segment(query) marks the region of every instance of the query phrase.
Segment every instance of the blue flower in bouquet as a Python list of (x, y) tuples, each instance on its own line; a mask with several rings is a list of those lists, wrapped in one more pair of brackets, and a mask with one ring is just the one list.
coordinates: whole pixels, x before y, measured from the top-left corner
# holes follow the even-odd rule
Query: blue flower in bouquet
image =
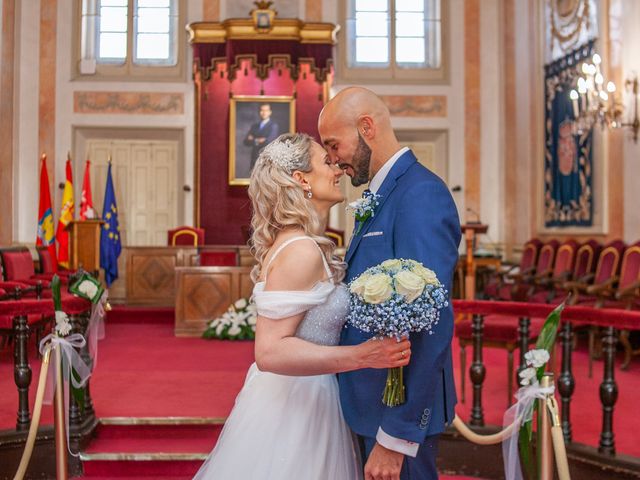
[[(439, 321), (441, 309), (449, 306), (448, 293), (434, 272), (415, 260), (397, 259), (390, 259), (366, 270), (349, 284), (350, 294), (350, 309), (346, 321), (354, 327), (378, 337), (400, 337), (413, 332), (427, 332), (433, 335), (433, 329)], [(389, 369), (387, 380), (383, 394), (383, 402), (388, 406), (395, 406), (404, 403), (405, 396), (402, 372), (402, 367)]]

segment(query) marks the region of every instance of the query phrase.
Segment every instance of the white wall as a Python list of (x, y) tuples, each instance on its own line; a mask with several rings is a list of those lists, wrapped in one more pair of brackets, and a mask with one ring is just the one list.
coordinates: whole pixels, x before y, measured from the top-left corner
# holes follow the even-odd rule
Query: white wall
[(35, 1), (16, 2), (15, 68), (14, 89), (14, 185), (15, 198), (13, 215), (14, 221), (14, 241), (22, 243), (35, 243), (37, 231), (37, 223), (39, 192), (39, 155), (38, 149), (39, 141), (38, 135), (39, 89), (39, 34), (40, 2)]
[[(639, 194), (640, 190), (640, 140), (635, 144), (631, 138), (631, 132), (626, 132), (624, 146), (624, 240), (628, 243), (640, 240), (640, 210), (638, 206), (640, 202)], [(631, 2), (623, 1), (622, 30), (623, 30), (624, 46), (621, 50), (624, 80), (640, 76), (640, 57), (637, 53), (640, 49), (640, 2), (636, 1)], [(625, 104), (627, 120), (629, 120), (634, 107), (632, 95), (627, 94)]]

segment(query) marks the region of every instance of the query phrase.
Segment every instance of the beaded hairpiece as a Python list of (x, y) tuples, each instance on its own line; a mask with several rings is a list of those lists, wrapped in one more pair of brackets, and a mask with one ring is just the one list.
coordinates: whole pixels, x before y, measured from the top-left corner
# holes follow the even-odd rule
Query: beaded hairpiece
[(290, 174), (298, 165), (297, 159), (294, 157), (294, 153), (289, 140), (277, 141), (271, 143), (264, 148), (262, 154), (266, 156), (274, 163)]

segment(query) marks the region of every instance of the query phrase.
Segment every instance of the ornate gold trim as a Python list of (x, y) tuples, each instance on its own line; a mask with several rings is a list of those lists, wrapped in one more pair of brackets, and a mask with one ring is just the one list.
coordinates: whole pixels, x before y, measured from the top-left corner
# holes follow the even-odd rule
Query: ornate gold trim
[(298, 19), (279, 19), (275, 18), (271, 31), (261, 33), (255, 27), (252, 19), (228, 19), (223, 22), (196, 22), (186, 25), (190, 43), (224, 43), (228, 40), (293, 40), (309, 44), (336, 44), (336, 37), (339, 27), (330, 23), (306, 23)]

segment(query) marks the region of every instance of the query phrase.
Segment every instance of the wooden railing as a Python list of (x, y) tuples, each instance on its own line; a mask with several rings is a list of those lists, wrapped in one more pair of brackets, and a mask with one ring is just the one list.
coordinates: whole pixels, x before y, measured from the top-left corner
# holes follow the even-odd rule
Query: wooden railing
[[(604, 371), (599, 391), (602, 410), (602, 427), (599, 441), (598, 450), (602, 455), (615, 456), (615, 437), (613, 429), (613, 416), (618, 394), (618, 388), (615, 378), (615, 360), (616, 346), (618, 339), (617, 330), (640, 330), (640, 312), (614, 309), (597, 309), (589, 307), (572, 306), (564, 308), (559, 335), (562, 357), (560, 374), (557, 381), (559, 395), (561, 400), (561, 415), (564, 438), (567, 443), (572, 442), (571, 411), (571, 400), (576, 385), (572, 367), (573, 337), (573, 323), (578, 322), (582, 325), (602, 327), (602, 336)], [(520, 351), (518, 372), (525, 368), (524, 354), (528, 351), (530, 338), (529, 328), (531, 318), (546, 318), (553, 309), (552, 305), (515, 302), (505, 302), (470, 300), (453, 300), (455, 314), (472, 315), (473, 361), (469, 369), (473, 390), (473, 399), (470, 422), (474, 426), (484, 426), (484, 412), (482, 404), (482, 392), (486, 371), (482, 356), (484, 320), (485, 315), (501, 315), (517, 317), (519, 324), (519, 341)]]
[[(28, 358), (28, 342), (31, 337), (30, 327), (27, 320), (29, 315), (36, 315), (48, 317), (53, 317), (54, 313), (53, 299), (28, 299), (4, 301), (0, 302), (0, 314), (12, 317), (12, 329), (10, 333), (13, 337), (14, 345), (14, 380), (17, 388), (18, 402), (16, 426), (16, 430), (20, 432), (29, 430), (31, 415), (29, 408), (29, 390), (32, 379), (32, 372)], [(91, 304), (86, 300), (68, 295), (64, 295), (62, 299), (62, 308), (70, 317), (73, 327), (73, 333), (85, 333), (91, 310)], [(90, 387), (87, 381), (84, 400), (84, 407), (81, 412), (79, 405), (71, 397), (70, 401), (69, 422), (71, 433), (82, 425), (95, 422), (95, 414), (90, 394)], [(89, 366), (92, 362), (86, 345), (80, 352), (83, 359)]]

